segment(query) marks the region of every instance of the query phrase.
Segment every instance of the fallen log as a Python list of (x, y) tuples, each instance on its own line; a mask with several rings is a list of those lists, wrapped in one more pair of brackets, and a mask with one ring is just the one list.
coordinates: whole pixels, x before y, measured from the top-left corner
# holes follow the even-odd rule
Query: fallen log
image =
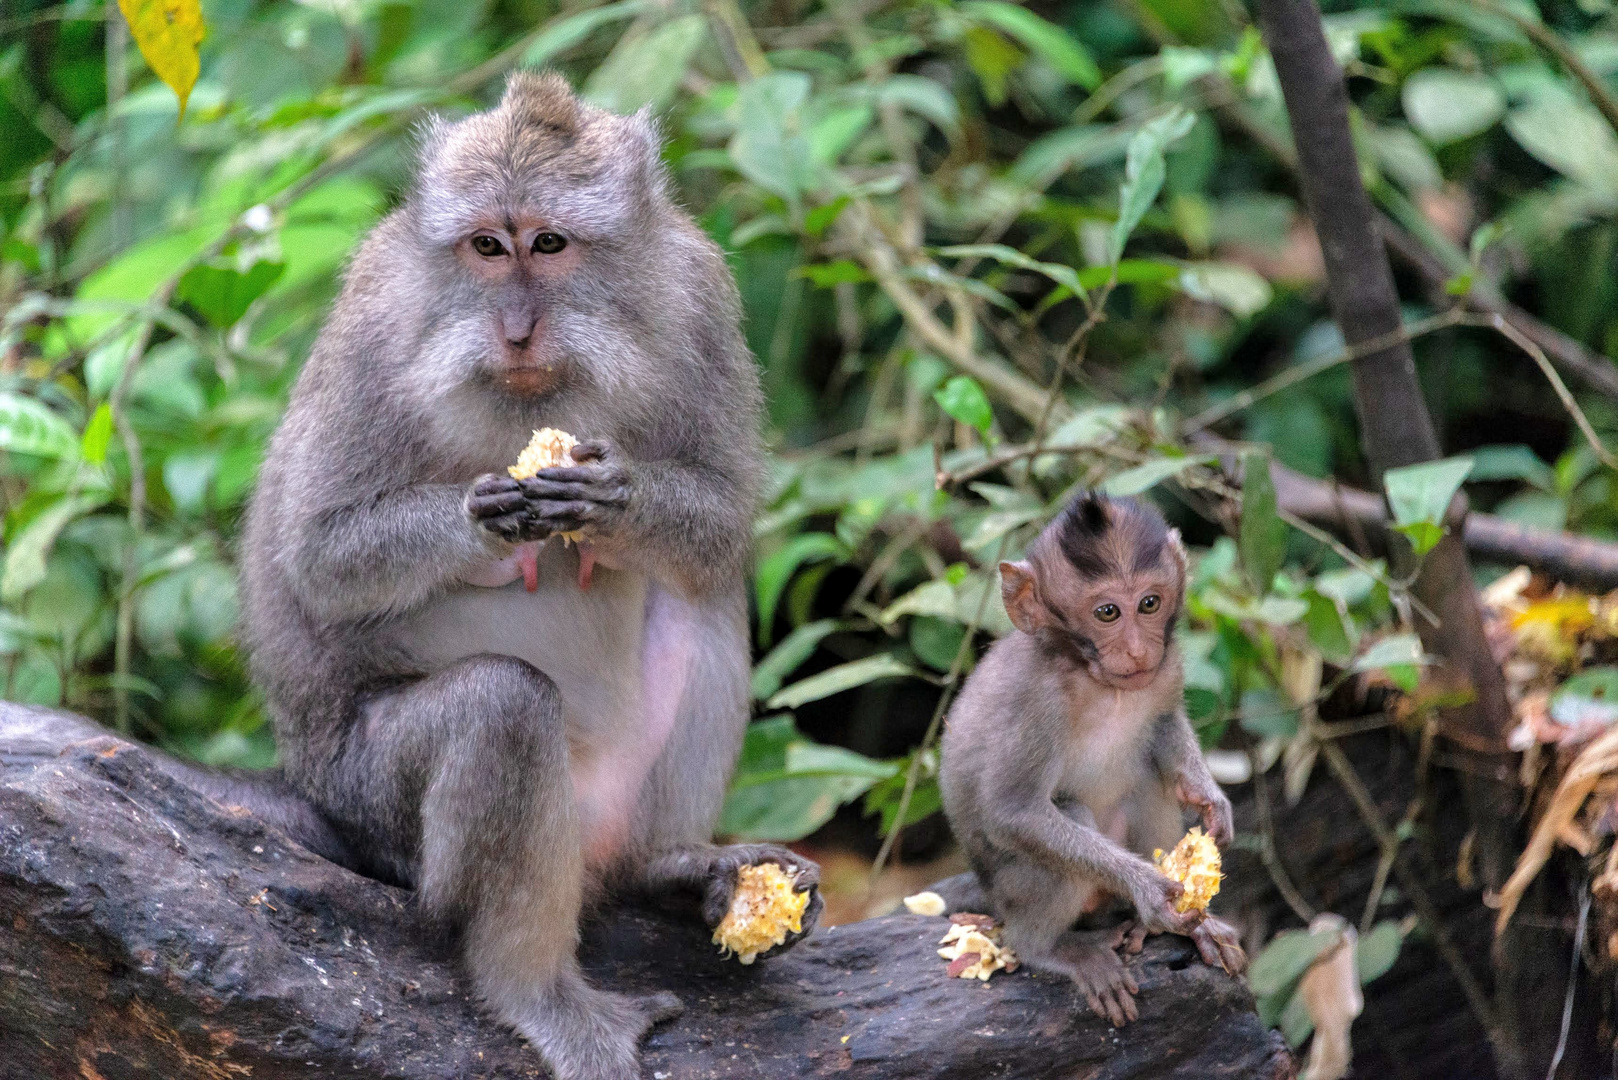
[[(312, 854), (244, 811), (214, 802), (166, 772), (158, 755), (72, 714), (0, 703), (0, 1076), (5, 1080), (147, 1078), (166, 1080), (274, 1080), (336, 1073), (357, 1078), (536, 1077), (544, 1075), (535, 1054), (480, 1012), (453, 960), (453, 943), (417, 918), (406, 892), (349, 872)], [(747, 968), (719, 958), (691, 911), (616, 905), (586, 928), (582, 957), (597, 984), (630, 992), (670, 989), (685, 1003), (685, 1014), (654, 1032), (646, 1046), (643, 1075), (650, 1078), (923, 1077), (1291, 1077), (1293, 1067), (1279, 1036), (1260, 1025), (1245, 985), (1200, 963), (1183, 939), (1157, 938), (1131, 963), (1140, 985), (1141, 1020), (1120, 1031), (1091, 1015), (1071, 983), (1023, 971), (985, 983), (947, 978), (934, 950), (947, 924), (940, 918), (900, 915), (822, 930), (785, 955)]]

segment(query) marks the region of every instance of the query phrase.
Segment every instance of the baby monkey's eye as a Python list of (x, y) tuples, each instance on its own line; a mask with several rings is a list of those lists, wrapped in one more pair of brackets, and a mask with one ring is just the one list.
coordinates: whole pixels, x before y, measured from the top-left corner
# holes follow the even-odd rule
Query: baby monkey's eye
[(506, 249), (499, 239), (491, 235), (481, 234), (473, 237), (471, 243), (473, 248), (479, 255), (490, 258), (506, 255)]
[(1093, 613), (1097, 619), (1104, 623), (1109, 623), (1118, 619), (1121, 614), (1121, 610), (1116, 604), (1106, 603), (1095, 608)]
[(532, 251), (543, 254), (556, 254), (565, 248), (567, 244), (566, 238), (558, 234), (549, 232), (541, 232), (534, 239)]
[(1139, 603), (1137, 610), (1143, 614), (1152, 614), (1158, 610), (1161, 602), (1159, 595), (1153, 594), (1142, 598)]

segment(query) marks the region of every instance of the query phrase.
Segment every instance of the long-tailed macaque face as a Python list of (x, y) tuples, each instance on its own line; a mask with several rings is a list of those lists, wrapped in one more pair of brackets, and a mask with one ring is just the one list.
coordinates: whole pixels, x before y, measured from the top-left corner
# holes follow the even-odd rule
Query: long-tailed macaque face
[(1163, 662), (1183, 600), (1186, 574), (1185, 554), (1178, 535), (1154, 509), (1133, 500), (1112, 500), (1091, 492), (1074, 501), (1036, 540), (1024, 562), (1001, 562), (1002, 590), (1008, 614), (1016, 627), (1073, 655), (1098, 682), (1117, 689), (1140, 689), (1151, 683)]
[(575, 384), (613, 382), (612, 364), (626, 363), (638, 328), (629, 312), (644, 300), (650, 265), (665, 258), (669, 246), (635, 240), (668, 232), (651, 225), (668, 207), (655, 129), (645, 116), (620, 117), (578, 102), (558, 77), (514, 78), (498, 108), (454, 123), (435, 121), (423, 137), (420, 178), (411, 200), (433, 280), (426, 352), (441, 388), (467, 381), (481, 382), (522, 399), (546, 395)]

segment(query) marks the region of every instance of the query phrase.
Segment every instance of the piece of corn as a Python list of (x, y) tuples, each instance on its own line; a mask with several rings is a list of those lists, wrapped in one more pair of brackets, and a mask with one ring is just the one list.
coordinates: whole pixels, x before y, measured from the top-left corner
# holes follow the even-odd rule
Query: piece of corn
[(1019, 961), (1012, 950), (1000, 943), (1000, 926), (990, 916), (968, 913), (959, 913), (950, 916), (952, 925), (940, 943), (944, 947), (937, 950), (939, 956), (951, 962), (945, 971), (948, 977), (988, 980), (995, 971), (1004, 970), (1009, 973), (1017, 969)]
[(1171, 852), (1166, 854), (1160, 849), (1154, 850), (1154, 857), (1160, 870), (1167, 876), (1184, 885), (1184, 892), (1175, 903), (1175, 910), (1183, 914), (1194, 909), (1205, 913), (1213, 896), (1218, 894), (1222, 877), (1220, 855), (1214, 840), (1199, 827), (1192, 827)]
[(914, 895), (903, 898), (903, 905), (910, 913), (927, 916), (940, 916), (944, 914), (946, 909), (946, 902), (939, 894), (929, 891), (925, 891)]
[[(579, 442), (573, 435), (560, 429), (544, 428), (533, 432), (531, 440), (520, 453), (516, 464), (508, 467), (508, 472), (511, 477), (518, 480), (531, 478), (545, 469), (576, 464), (570, 453)], [(582, 532), (565, 532), (556, 534), (565, 542), (576, 542), (582, 538)]]
[(789, 873), (773, 862), (740, 867), (737, 884), (729, 910), (714, 932), (712, 939), (725, 955), (735, 954), (743, 965), (751, 965), (759, 954), (784, 943), (788, 934), (802, 931), (802, 918), (810, 899), (809, 891), (796, 891), (796, 875)]

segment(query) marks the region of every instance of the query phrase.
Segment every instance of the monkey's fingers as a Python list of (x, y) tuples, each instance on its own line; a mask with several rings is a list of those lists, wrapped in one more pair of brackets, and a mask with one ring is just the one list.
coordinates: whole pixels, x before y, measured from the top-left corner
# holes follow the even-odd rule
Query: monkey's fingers
[(519, 490), (519, 481), (510, 477), (491, 473), (482, 475), (474, 481), (472, 491), (474, 495), (490, 495)]
[(595, 439), (578, 442), (569, 453), (574, 461), (580, 463), (603, 460), (613, 453), (613, 446), (606, 440)]
[(1124, 932), (1121, 941), (1121, 945), (1126, 955), (1137, 955), (1143, 950), (1144, 941), (1148, 934), (1147, 927), (1138, 920), (1133, 920), (1122, 927)]
[(597, 466), (561, 468), (546, 471), (545, 475), (522, 481), (524, 494), (532, 501), (562, 501), (583, 500), (615, 506), (627, 505), (629, 498), (627, 478)]
[(466, 500), (466, 509), (474, 519), (483, 520), (507, 516), (524, 510), (527, 504), (522, 492), (513, 488), (512, 490), (482, 494), (475, 493)]

